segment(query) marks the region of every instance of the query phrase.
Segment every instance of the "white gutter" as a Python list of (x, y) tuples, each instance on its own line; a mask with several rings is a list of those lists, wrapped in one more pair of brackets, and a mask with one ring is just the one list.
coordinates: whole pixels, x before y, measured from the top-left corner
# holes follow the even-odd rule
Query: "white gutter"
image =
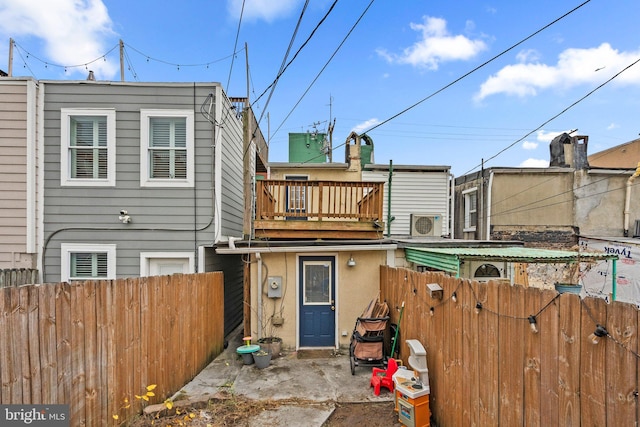
[(487, 204), (486, 213), (487, 211), (486, 220), (486, 240), (491, 240), (491, 234), (490, 230), (491, 222), (491, 210), (492, 190), (492, 186), (494, 174), (494, 170), (491, 170), (489, 180), (487, 192)]
[(275, 247), (250, 247), (222, 248), (218, 248), (214, 251), (218, 254), (245, 254), (276, 253), (283, 253), (294, 252), (296, 253), (329, 252), (327, 251), (336, 252), (374, 251), (379, 250), (393, 250), (397, 249), (397, 244), (393, 243), (388, 243), (384, 244), (361, 245), (323, 246), (297, 246)]
[(627, 181), (626, 186), (625, 202), (624, 213), (624, 234), (623, 232), (624, 237), (628, 237), (629, 231), (630, 202), (631, 196), (631, 188), (632, 184), (636, 177), (640, 175), (640, 163), (639, 161), (636, 171), (631, 175)]

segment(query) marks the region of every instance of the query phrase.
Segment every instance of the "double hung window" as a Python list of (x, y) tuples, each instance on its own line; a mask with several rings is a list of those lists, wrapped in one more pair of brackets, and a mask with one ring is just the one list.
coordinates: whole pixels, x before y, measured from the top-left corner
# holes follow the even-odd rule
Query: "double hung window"
[(61, 109), (61, 186), (115, 186), (115, 109)]
[(63, 243), (61, 246), (61, 257), (62, 261), (61, 276), (62, 281), (104, 279), (115, 279), (116, 254), (116, 245), (110, 244), (103, 245), (85, 244), (69, 244)]
[(141, 186), (192, 186), (194, 174), (194, 153), (193, 130), (194, 115), (192, 111), (182, 110), (141, 110)]

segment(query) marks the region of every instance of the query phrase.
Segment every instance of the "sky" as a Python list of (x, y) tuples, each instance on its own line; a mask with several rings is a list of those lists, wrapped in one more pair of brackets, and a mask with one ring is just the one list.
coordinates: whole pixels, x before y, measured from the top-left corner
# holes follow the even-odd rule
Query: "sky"
[[(269, 145), (269, 161), (287, 162), (289, 133), (324, 132), (335, 122), (332, 138), (334, 161), (344, 161), (344, 143), (352, 131), (372, 137), (375, 164), (449, 166), (456, 177), (486, 167), (548, 167), (550, 140), (560, 133), (574, 131), (573, 135), (587, 135), (589, 155), (638, 138), (640, 130), (640, 38), (636, 33), (640, 5), (637, 0), (430, 0), (187, 0), (180, 2), (160, 0), (0, 0), (0, 69), (42, 80), (85, 80), (90, 69), (98, 80), (121, 81), (119, 42), (123, 43), (124, 80), (134, 82), (219, 82), (229, 97), (248, 97)], [(13, 39), (13, 59), (10, 65), (10, 43)]]

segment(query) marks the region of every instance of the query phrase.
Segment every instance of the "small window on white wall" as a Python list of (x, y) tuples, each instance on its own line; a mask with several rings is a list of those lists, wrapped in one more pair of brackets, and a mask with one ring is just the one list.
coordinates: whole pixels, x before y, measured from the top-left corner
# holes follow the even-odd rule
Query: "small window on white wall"
[(115, 167), (116, 163), (115, 140), (115, 109), (61, 109), (61, 186), (115, 186)]
[(116, 245), (112, 244), (101, 245), (89, 244), (73, 244), (63, 243), (61, 246), (61, 281), (83, 280), (104, 279), (116, 279)]
[(185, 110), (140, 110), (141, 120), (140, 126), (141, 138), (141, 186), (165, 187), (172, 186), (186, 187), (193, 186), (194, 174), (194, 116), (193, 111)]

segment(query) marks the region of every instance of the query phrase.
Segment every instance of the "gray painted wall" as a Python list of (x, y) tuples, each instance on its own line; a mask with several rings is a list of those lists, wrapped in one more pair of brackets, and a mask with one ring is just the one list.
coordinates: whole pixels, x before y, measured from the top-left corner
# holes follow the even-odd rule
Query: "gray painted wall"
[[(198, 246), (209, 246), (222, 237), (216, 230), (218, 220), (223, 234), (242, 235), (242, 162), (237, 157), (242, 151), (242, 123), (233, 113), (227, 114), (230, 106), (218, 83), (158, 83), (54, 82), (44, 83), (44, 168), (45, 172), (44, 223), (44, 282), (59, 282), (61, 270), (60, 243), (117, 244), (117, 277), (134, 277), (140, 275), (140, 251), (160, 252), (185, 251), (196, 255)], [(86, 187), (60, 186), (61, 108), (114, 108), (116, 113), (116, 187)], [(163, 187), (153, 188), (140, 186), (140, 109), (181, 109), (194, 111), (195, 165), (195, 187), (179, 188)], [(201, 112), (201, 107), (211, 93), (216, 103), (211, 110), (218, 126), (213, 126)], [(118, 218), (121, 209), (126, 209), (133, 220), (124, 225)], [(215, 168), (214, 147), (218, 143), (222, 166), (219, 170)], [(227, 195), (216, 194), (216, 187), (233, 194)]]

